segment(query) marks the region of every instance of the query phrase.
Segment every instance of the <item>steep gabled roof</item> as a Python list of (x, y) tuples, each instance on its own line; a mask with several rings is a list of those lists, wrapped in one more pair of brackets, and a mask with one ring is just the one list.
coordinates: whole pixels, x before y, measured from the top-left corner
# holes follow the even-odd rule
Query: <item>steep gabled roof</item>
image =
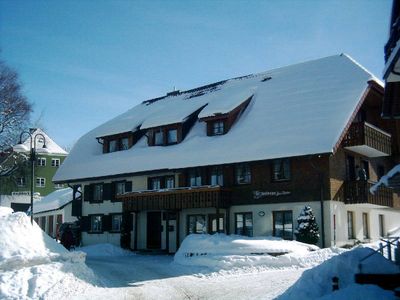
[[(69, 153), (64, 150), (47, 135), (42, 129), (38, 128), (35, 128), (30, 130), (32, 137), (34, 137), (39, 134), (36, 139), (36, 152), (39, 154), (48, 154), (69, 155), (67, 154)], [(27, 139), (25, 139), (22, 144), (22, 147), (19, 147), (18, 151), (16, 152), (20, 152), (21, 150), (26, 148), (26, 152), (30, 152), (30, 139), (27, 135), (27, 134), (23, 136)], [(43, 143), (44, 142), (40, 135), (40, 134), (44, 136), (45, 137), (46, 147), (46, 151), (42, 151)]]
[[(337, 55), (272, 70), (263, 73), (222, 81), (217, 84), (143, 102), (125, 113), (98, 127), (81, 137), (52, 180), (62, 182), (89, 178), (167, 169), (175, 169), (206, 165), (212, 165), (279, 158), (321, 153), (331, 153), (368, 87), (368, 81), (373, 80), (379, 82), (375, 77), (347, 55)], [(197, 121), (182, 143), (164, 147), (160, 146), (148, 147), (145, 136), (129, 150), (103, 154), (101, 145), (97, 144), (96, 137), (136, 130), (151, 120), (157, 118), (157, 125), (174, 122), (181, 122), (185, 115), (199, 107), (206, 105), (200, 113), (199, 117), (226, 112), (250, 97), (252, 97), (249, 105), (227, 134), (220, 136), (207, 136), (205, 122)]]

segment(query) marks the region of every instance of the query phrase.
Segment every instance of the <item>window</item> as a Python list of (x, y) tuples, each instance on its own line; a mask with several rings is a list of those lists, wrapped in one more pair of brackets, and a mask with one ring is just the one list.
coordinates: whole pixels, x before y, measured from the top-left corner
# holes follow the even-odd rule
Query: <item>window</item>
[(16, 183), (18, 187), (25, 187), (26, 185), (26, 181), (24, 177), (18, 177), (20, 178), (16, 178)]
[(224, 133), (224, 122), (222, 121), (216, 121), (212, 123), (212, 135), (223, 135)]
[(278, 181), (289, 180), (290, 178), (290, 164), (289, 159), (278, 159), (273, 161), (273, 179), (274, 181)]
[(102, 232), (102, 215), (92, 215), (91, 218), (91, 232)]
[(174, 176), (167, 176), (165, 179), (165, 187), (169, 189), (174, 188), (175, 186), (175, 180)]
[(115, 185), (115, 191), (116, 195), (121, 195), (125, 193), (125, 182), (117, 182)]
[(120, 145), (119, 150), (125, 150), (129, 149), (129, 140), (126, 136), (125, 138), (121, 138), (120, 141)]
[(150, 189), (153, 190), (157, 190), (161, 189), (161, 178), (157, 177), (158, 178), (151, 178), (150, 181)]
[[(223, 214), (219, 214), (219, 224), (217, 224), (217, 216), (216, 214), (212, 214), (210, 215), (209, 216), (209, 234), (213, 234), (219, 232), (224, 232), (224, 216)], [(219, 225), (218, 227), (216, 226)]]
[(223, 186), (223, 175), (222, 168), (218, 167), (214, 167), (211, 172), (211, 180), (210, 184), (212, 185), (216, 185)]
[(379, 233), (380, 237), (384, 237), (385, 236), (384, 225), (384, 215), (380, 214), (379, 215)]
[(95, 184), (93, 188), (93, 201), (102, 201), (103, 199), (103, 185), (101, 184)]
[(363, 237), (364, 239), (368, 239), (369, 237), (369, 230), (368, 215), (367, 213), (363, 213), (362, 215), (363, 227)]
[(251, 173), (249, 165), (245, 164), (240, 164), (242, 165), (237, 165), (235, 168), (235, 173), (236, 183), (239, 184), (249, 184), (251, 181)]
[(162, 145), (164, 144), (164, 140), (163, 136), (164, 137), (162, 129), (161, 129), (157, 131), (155, 131), (154, 136), (154, 145)]
[(54, 184), (54, 188), (56, 189), (60, 189), (64, 187), (64, 185), (62, 184)]
[(250, 212), (246, 213), (236, 213), (235, 216), (235, 234), (240, 235), (242, 235), (252, 237), (253, 235), (253, 219), (252, 214), (253, 213)]
[(188, 218), (188, 234), (197, 234), (206, 233), (206, 228), (205, 215), (189, 215)]
[(120, 214), (114, 214), (116, 215), (111, 215), (111, 231), (121, 231), (122, 217), (122, 215)]
[(347, 219), (348, 235), (348, 239), (353, 239), (355, 238), (354, 231), (354, 213), (352, 211), (348, 211), (347, 214)]
[(118, 151), (117, 142), (117, 140), (110, 140), (109, 143), (109, 151), (107, 152), (113, 152)]
[(170, 129), (169, 131), (168, 129), (167, 136), (167, 144), (172, 144), (177, 143), (177, 129)]
[(273, 235), (285, 239), (292, 239), (293, 237), (293, 226), (292, 215), (292, 211), (274, 211), (273, 214)]
[(189, 186), (201, 186), (202, 184), (202, 179), (201, 175), (200, 170), (196, 169), (189, 171)]
[(36, 180), (36, 187), (45, 187), (46, 178), (45, 180), (45, 178), (37, 177)]
[(37, 159), (37, 166), (46, 166), (46, 158), (40, 157), (38, 158)]
[(56, 158), (52, 158), (51, 166), (54, 167), (59, 167), (60, 165), (60, 159)]

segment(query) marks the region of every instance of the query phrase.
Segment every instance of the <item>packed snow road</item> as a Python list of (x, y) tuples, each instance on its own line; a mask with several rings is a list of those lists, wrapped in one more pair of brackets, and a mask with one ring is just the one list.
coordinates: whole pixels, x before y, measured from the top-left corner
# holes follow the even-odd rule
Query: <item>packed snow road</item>
[(217, 273), (210, 273), (201, 268), (183, 266), (173, 263), (173, 257), (162, 255), (138, 255), (115, 257), (88, 257), (86, 263), (102, 280), (104, 287), (92, 288), (80, 295), (76, 295), (76, 299), (155, 299), (272, 299), (281, 294), (299, 278), (305, 269), (292, 269), (259, 271), (251, 270), (221, 271)]

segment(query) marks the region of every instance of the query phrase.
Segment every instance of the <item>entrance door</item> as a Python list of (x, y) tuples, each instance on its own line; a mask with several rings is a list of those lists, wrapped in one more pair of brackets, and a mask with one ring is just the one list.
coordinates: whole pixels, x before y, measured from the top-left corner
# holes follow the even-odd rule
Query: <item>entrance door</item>
[(148, 212), (147, 215), (147, 248), (150, 249), (161, 249), (161, 233), (162, 229), (161, 222), (161, 212)]

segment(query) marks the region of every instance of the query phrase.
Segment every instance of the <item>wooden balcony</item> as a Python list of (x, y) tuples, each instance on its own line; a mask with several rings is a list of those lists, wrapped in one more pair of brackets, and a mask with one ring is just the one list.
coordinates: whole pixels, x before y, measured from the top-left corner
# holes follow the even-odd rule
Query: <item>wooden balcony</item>
[(344, 181), (344, 200), (345, 204), (354, 204), (365, 203), (372, 204), (389, 207), (393, 207), (393, 200), (394, 198), (393, 189), (381, 186), (378, 191), (374, 194), (370, 193), (370, 189), (374, 183), (367, 181)]
[(123, 201), (123, 211), (160, 210), (178, 210), (192, 208), (205, 208), (210, 207), (219, 208), (223, 208), (227, 207), (230, 200), (230, 190), (219, 186), (203, 186), (199, 187), (189, 187), (159, 190), (155, 191), (147, 191), (131, 192), (117, 197)]
[(353, 123), (350, 127), (342, 142), (343, 147), (347, 149), (365, 156), (373, 158), (373, 157), (390, 156), (391, 154), (391, 135), (388, 133), (366, 122), (361, 122), (357, 123)]

